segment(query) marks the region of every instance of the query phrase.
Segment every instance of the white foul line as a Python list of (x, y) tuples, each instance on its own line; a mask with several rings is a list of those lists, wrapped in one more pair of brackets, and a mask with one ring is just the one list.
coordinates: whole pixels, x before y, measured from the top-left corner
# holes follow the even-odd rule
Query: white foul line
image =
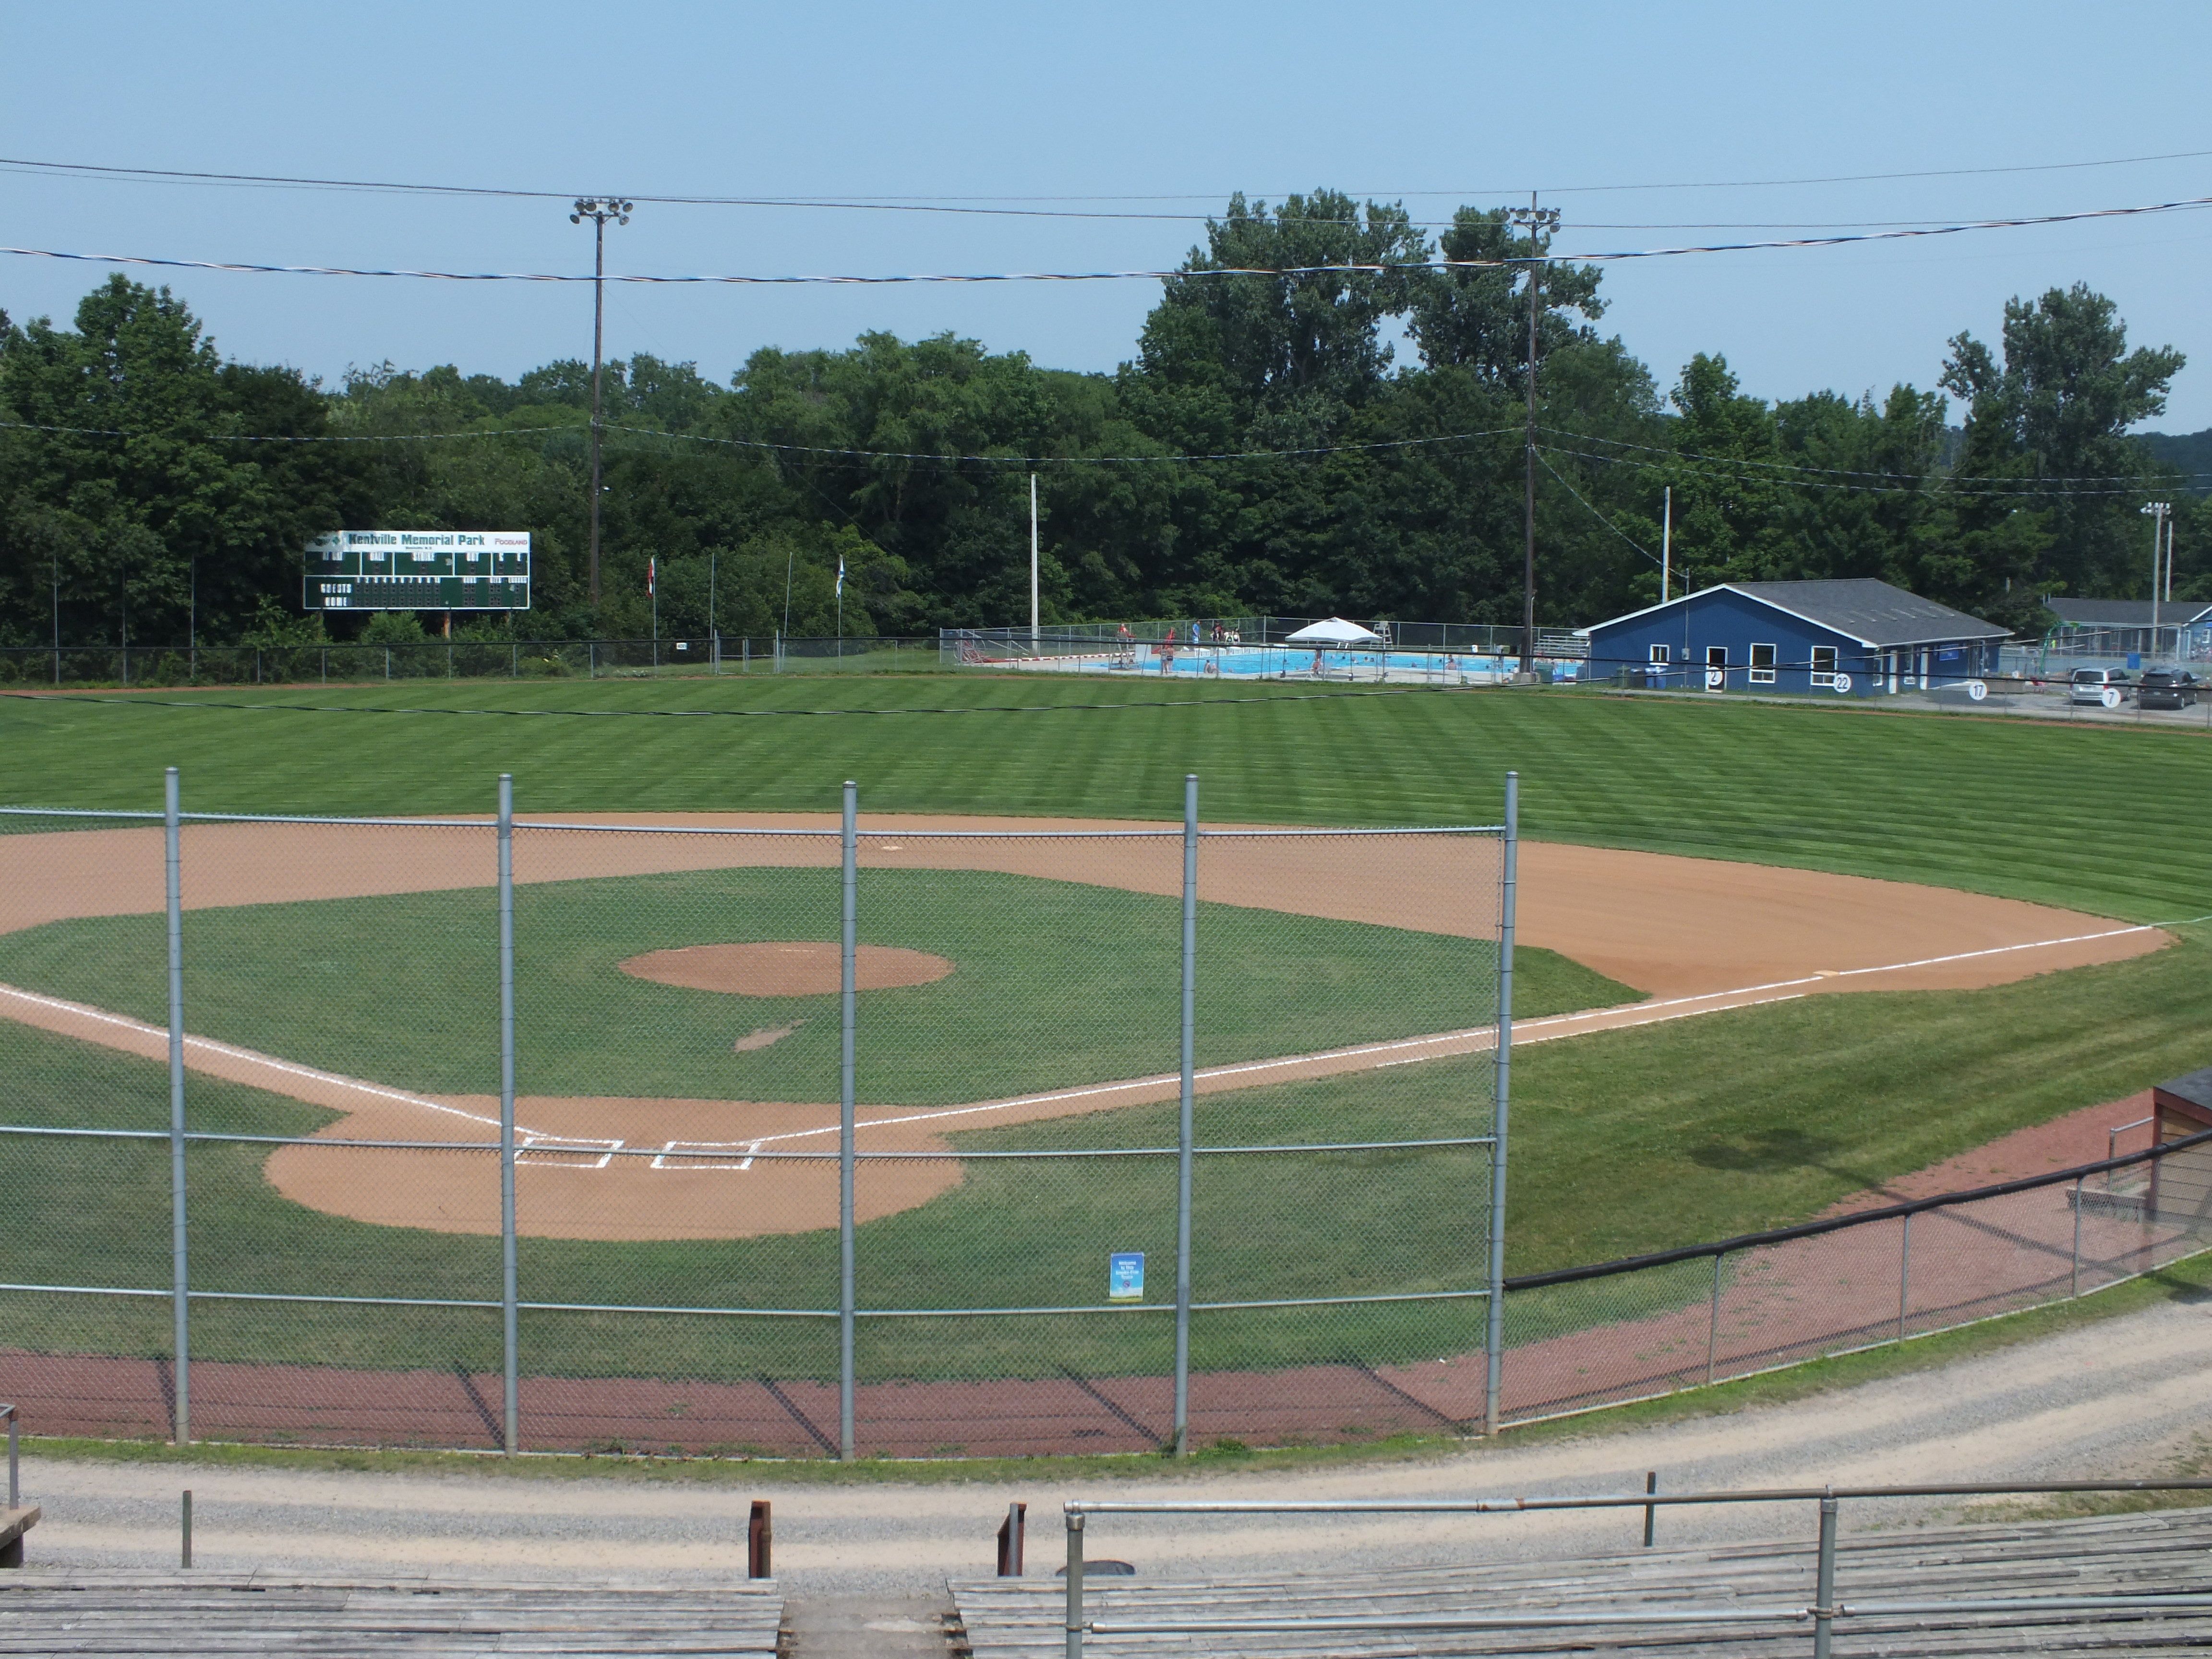
[[(215, 1040), (186, 1034), (184, 1046), (234, 1059), (258, 1067), (464, 1119), (498, 1128), (499, 1120), (336, 1073), (290, 1062)], [(120, 1028), (167, 1043), (169, 1033), (164, 1029), (85, 1005), (0, 984), (0, 1003), (10, 999)], [(518, 1123), (517, 1131), (527, 1134), (537, 1133)]]
[[(1759, 995), (1770, 992), (1790, 992), (1830, 979), (1902, 971), (2008, 953), (2107, 939), (2158, 930), (2147, 924), (1863, 968), (1835, 970), (1729, 990), (1552, 1016), (1515, 1023), (1515, 1036), (1558, 1025), (1589, 1024), (1607, 1016), (1642, 1014), (1593, 1027), (1596, 1030), (1626, 1030), (1705, 1013), (1799, 1000), (1798, 995)], [(1495, 1037), (1494, 1024), (1199, 1070), (1194, 1083), (1416, 1048), (1434, 1048), (1437, 1052), (1376, 1062), (1374, 1070), (1457, 1055), (1443, 1045)], [(189, 1034), (185, 1044), (264, 1068), (496, 1127), (498, 1120), (390, 1089)], [(1158, 1075), (952, 1108), (932, 1109), (860, 1121), (855, 1130), (936, 1121), (1161, 1087), (1179, 1081), (1180, 1073)], [(0, 1004), (9, 998), (124, 1029), (167, 1042), (167, 1030), (94, 1007), (0, 984)], [(738, 1142), (670, 1142), (649, 1167), (667, 1168), (661, 1160), (678, 1146), (738, 1149), (755, 1153), (772, 1143), (838, 1133), (833, 1124)], [(607, 1147), (605, 1141), (580, 1141), (529, 1129), (518, 1122), (517, 1131), (539, 1144), (540, 1152)], [(1529, 1039), (1545, 1042), (1578, 1034), (1570, 1030)], [(611, 1149), (594, 1164), (566, 1167), (605, 1168), (611, 1160)], [(737, 1167), (750, 1170), (754, 1159), (747, 1156)]]

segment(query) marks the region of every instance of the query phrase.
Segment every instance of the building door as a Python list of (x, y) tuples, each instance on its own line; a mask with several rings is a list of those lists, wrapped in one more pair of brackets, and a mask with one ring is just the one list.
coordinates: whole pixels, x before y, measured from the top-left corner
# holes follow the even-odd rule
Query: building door
[(1706, 649), (1706, 668), (1705, 678), (1705, 689), (1709, 692), (1724, 692), (1726, 686), (1727, 650), (1723, 646), (1709, 646)]

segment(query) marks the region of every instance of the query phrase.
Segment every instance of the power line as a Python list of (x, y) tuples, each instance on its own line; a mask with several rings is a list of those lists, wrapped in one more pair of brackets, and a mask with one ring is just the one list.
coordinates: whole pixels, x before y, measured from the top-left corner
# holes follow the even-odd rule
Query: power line
[(1548, 187), (1542, 193), (1553, 194), (1707, 189), (1775, 188), (2069, 171), (2203, 158), (2212, 155), (2212, 149), (2081, 161), (1911, 171), (1791, 179), (1723, 180)]
[(1285, 449), (1182, 454), (1085, 456), (1046, 456), (964, 454), (927, 452), (893, 452), (799, 445), (610, 425), (608, 430), (694, 443), (856, 459), (989, 463), (1027, 466), (1151, 464), (1283, 459), (1444, 445), (1514, 433), (1517, 427), (1421, 437)]
[(1428, 270), (1515, 269), (1560, 263), (1595, 264), (1698, 255), (1846, 246), (2162, 214), (2212, 207), (2212, 196), (2154, 204), (1836, 234), (1602, 252), (1549, 252), (1499, 258), (1343, 263), (1285, 267), (1202, 266), (1194, 268), (976, 273), (849, 274), (605, 274), (524, 272), (461, 272), (417, 269), (282, 264), (90, 252), (0, 246), (0, 253), (67, 261), (235, 273), (417, 279), (477, 283), (518, 282), (564, 284), (599, 281), (646, 285), (866, 286), (1191, 279), (1231, 276), (1277, 277), (1399, 274)]
[(2124, 489), (1990, 489), (1958, 485), (1947, 477), (1932, 475), (1917, 483), (1886, 484), (1828, 482), (1814, 478), (1777, 478), (1766, 474), (1719, 470), (1730, 464), (1724, 461), (1718, 466), (1686, 466), (1553, 446), (1538, 446), (1544, 453), (1571, 456), (1603, 465), (1628, 466), (1647, 471), (1663, 471), (1673, 477), (1705, 477), (1737, 483), (1786, 484), (1793, 488), (1874, 494), (1967, 496), (2029, 501), (2081, 497), (2139, 496), (2148, 485), (2140, 483)]
[(1616, 535), (1654, 565), (1664, 568), (1661, 560), (1652, 556), (1609, 518), (1589, 501), (1539, 453), (1538, 459), (1546, 470), (1562, 485), (1575, 500)]
[[(271, 434), (207, 433), (194, 434), (199, 441), (276, 444), (408, 442), (503, 437), (523, 434), (572, 432), (581, 434), (586, 429), (580, 425), (555, 425), (432, 433)], [(94, 428), (0, 420), (0, 428), (52, 434), (127, 438), (151, 435), (175, 436), (173, 433), (154, 434), (149, 428), (134, 432), (121, 429)]]
[[(1540, 430), (1586, 442), (1591, 441), (1663, 456), (1732, 465), (1841, 477), (1864, 477), (1907, 481), (1922, 480), (1935, 475), (1819, 467), (1738, 457), (1713, 456), (1545, 426)], [(2097, 483), (2152, 484), (2164, 482), (2174, 475), (2159, 474), (2057, 476), (2019, 482), (2023, 487), (2049, 483)], [(2184, 478), (2212, 477), (2212, 473), (2180, 474)], [(1986, 483), (2002, 485), (2007, 480), (1989, 479)]]
[[(1519, 430), (1516, 428), (1287, 449), (1183, 454), (1077, 456), (999, 455), (932, 452), (895, 452), (804, 445), (668, 431), (606, 422), (603, 430), (635, 436), (729, 447), (855, 459), (1001, 464), (1024, 466), (1152, 464), (1293, 459), (1330, 454), (1430, 447), (1474, 441)], [(200, 434), (200, 441), (286, 444), (408, 442), (550, 434), (586, 434), (585, 427), (571, 424), (436, 433), (268, 434)], [(150, 435), (146, 432), (0, 421), (0, 429), (121, 438)]]
[[(41, 175), (185, 184), (562, 201), (578, 194), (577, 191), (126, 167), (27, 158), (0, 158), (0, 168)], [(886, 194), (741, 197), (629, 191), (629, 199), (674, 205), (812, 208), (863, 210), (924, 210), (1036, 216), (1036, 209), (975, 206), (979, 204), (1171, 202), (1219, 201), (1234, 192), (1029, 195), (910, 195)], [(2212, 149), (2083, 161), (1783, 179), (1655, 182), (1538, 187), (1540, 194), (1594, 193), (1705, 189), (1773, 188), (2064, 172), (2206, 158)], [(1516, 197), (1528, 192), (1528, 185), (1430, 190), (1346, 191), (1351, 195), (1376, 198)], [(1280, 198), (1304, 192), (1286, 191), (1251, 194)], [(1084, 217), (1150, 216), (1083, 214)]]

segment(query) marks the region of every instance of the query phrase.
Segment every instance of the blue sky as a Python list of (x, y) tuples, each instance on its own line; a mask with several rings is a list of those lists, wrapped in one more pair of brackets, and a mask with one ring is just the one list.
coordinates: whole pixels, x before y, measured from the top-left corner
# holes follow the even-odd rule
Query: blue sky
[[(1028, 205), (1200, 216), (1236, 189), (1269, 198), (1322, 184), (1407, 204), (1420, 219), (1542, 191), (1568, 216), (1561, 247), (1589, 252), (1790, 233), (1695, 228), (2032, 215), (2212, 194), (2212, 158), (2057, 171), (1752, 188), (1589, 189), (2003, 167), (2212, 149), (2198, 84), (2212, 40), (2212, 8), (2197, 6), (1410, 4), (839, 5), (286, 4), (64, 6), (9, 0), (0, 155), (114, 165), (665, 194), (1122, 198)], [(2190, 353), (2163, 428), (2212, 427), (2212, 317), (2202, 300), (2212, 219), (2203, 212), (1872, 246), (1686, 258), (1615, 268), (1607, 319), (1666, 386), (1692, 351), (1724, 351), (1750, 391), (1771, 397), (1934, 384), (1950, 335), (1995, 336), (2006, 298), (2084, 280), (2118, 300), (2133, 339)], [(0, 169), (0, 241), (22, 246), (268, 262), (532, 270), (588, 270), (589, 239), (559, 204), (76, 180)], [(1057, 367), (1107, 370), (1127, 356), (1157, 288), (1135, 283), (974, 289), (610, 289), (607, 349), (693, 360), (722, 380), (757, 345), (840, 346), (864, 330), (955, 331)], [(643, 271), (871, 272), (1157, 267), (1178, 261), (1202, 228), (1177, 219), (1057, 219), (652, 205), (610, 236), (610, 269)], [(350, 364), (447, 362), (505, 375), (590, 348), (587, 289), (179, 273), (167, 279), (204, 316), (223, 351), (335, 378)], [(0, 307), (64, 318), (100, 270), (0, 255)]]

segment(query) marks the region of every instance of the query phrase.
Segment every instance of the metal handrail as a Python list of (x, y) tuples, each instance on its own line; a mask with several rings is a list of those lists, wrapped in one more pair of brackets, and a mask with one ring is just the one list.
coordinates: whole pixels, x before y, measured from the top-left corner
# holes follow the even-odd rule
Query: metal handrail
[[(1573, 1627), (1805, 1622), (1823, 1617), (1820, 1607), (1681, 1609), (1656, 1612), (1550, 1613), (1409, 1618), (1334, 1616), (1311, 1620), (1194, 1620), (1129, 1623), (1094, 1620), (1087, 1626), (1090, 1634), (1291, 1633), (1378, 1630), (1449, 1632)], [(2022, 1614), (2022, 1623), (2039, 1623), (2054, 1613), (2099, 1613), (2118, 1610), (2182, 1613), (2212, 1610), (2212, 1595), (2147, 1595), (1839, 1604), (1826, 1612), (1828, 1618), (1937, 1617), (1957, 1614)]]
[[(2037, 1623), (2054, 1614), (2124, 1610), (2147, 1613), (2212, 1612), (2212, 1594), (2186, 1594), (1844, 1603), (1834, 1594), (1840, 1501), (1848, 1498), (2050, 1495), (2065, 1493), (2212, 1491), (2212, 1478), (2169, 1480), (1937, 1483), (1902, 1486), (1792, 1487), (1683, 1492), (1540, 1495), (1464, 1499), (1296, 1500), (1068, 1500), (1063, 1506), (1066, 1540), (1065, 1645), (1066, 1659), (1080, 1659), (1086, 1634), (1296, 1633), (1367, 1630), (1476, 1631), (1575, 1626), (1812, 1622), (1815, 1659), (1830, 1659), (1833, 1627), (1838, 1619), (1916, 1616), (1996, 1615), (2016, 1624)], [(1802, 1501), (1819, 1504), (1815, 1600), (1810, 1607), (1451, 1615), (1403, 1618), (1381, 1614), (1312, 1619), (1215, 1620), (1127, 1623), (1088, 1620), (1085, 1614), (1085, 1536), (1089, 1516), (1107, 1515), (1302, 1514), (1312, 1515), (1473, 1514)]]
[(0, 1418), (4, 1418), (7, 1427), (8, 1486), (8, 1509), (21, 1508), (18, 1455), (18, 1407), (12, 1403), (0, 1404)]

